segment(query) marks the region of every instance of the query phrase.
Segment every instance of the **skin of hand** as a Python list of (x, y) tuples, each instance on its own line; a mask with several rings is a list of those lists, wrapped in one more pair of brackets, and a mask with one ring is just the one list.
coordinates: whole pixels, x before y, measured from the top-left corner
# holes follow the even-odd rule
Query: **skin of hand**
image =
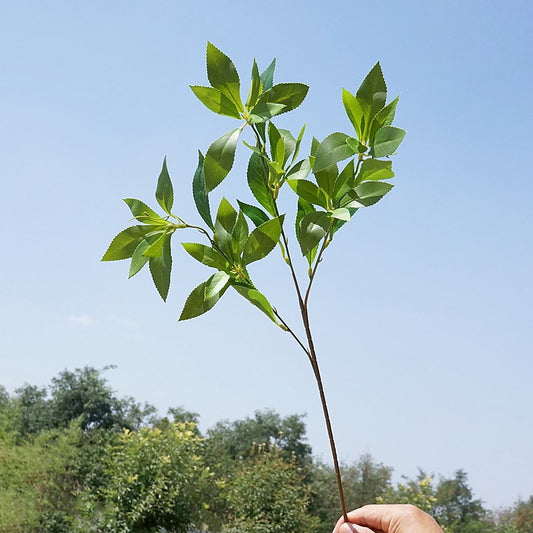
[(406, 504), (384, 504), (380, 505), (367, 505), (348, 513), (349, 524), (345, 523), (343, 518), (339, 519), (333, 532), (334, 533), (443, 533), (443, 531), (432, 517), (414, 505)]

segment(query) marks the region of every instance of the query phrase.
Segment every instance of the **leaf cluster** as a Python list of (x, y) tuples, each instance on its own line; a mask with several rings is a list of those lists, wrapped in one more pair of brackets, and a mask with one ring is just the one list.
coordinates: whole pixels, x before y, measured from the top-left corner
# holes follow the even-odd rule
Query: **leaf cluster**
[[(373, 206), (394, 187), (389, 181), (394, 175), (390, 159), (403, 139), (405, 131), (392, 126), (398, 99), (386, 103), (387, 89), (379, 62), (372, 68), (355, 94), (343, 89), (342, 100), (354, 134), (334, 132), (321, 141), (313, 138), (308, 156), (299, 157), (306, 126), (296, 135), (274, 124), (275, 118), (300, 106), (309, 89), (302, 83), (274, 83), (275, 59), (261, 73), (255, 60), (252, 65), (250, 84), (246, 99), (242, 99), (240, 77), (232, 60), (212, 44), (208, 42), (206, 56), (208, 86), (191, 85), (192, 92), (211, 112), (237, 120), (239, 125), (212, 142), (205, 153), (198, 151), (198, 164), (192, 180), (193, 200), (204, 226), (189, 224), (173, 212), (174, 192), (165, 160), (158, 180), (155, 197), (164, 214), (157, 213), (140, 200), (130, 198), (124, 199), (137, 223), (115, 236), (103, 257), (104, 261), (131, 259), (129, 277), (134, 276), (148, 263), (155, 286), (164, 301), (168, 296), (172, 266), (171, 239), (176, 230), (193, 229), (199, 232), (207, 242), (183, 242), (187, 254), (215, 271), (191, 292), (180, 315), (180, 321), (196, 317), (212, 309), (230, 287), (263, 312), (283, 329), (289, 329), (276, 310), (257, 288), (250, 276), (249, 265), (266, 257), (277, 245), (290, 268), (300, 295), (289, 247), (288, 232), (284, 224), (287, 215), (280, 212), (278, 201), (281, 190), (290, 191), (295, 196), (294, 227), (296, 240), (309, 268), (309, 279), (304, 305), (323, 254), (336, 232), (362, 208)], [(257, 204), (237, 200), (236, 207), (223, 197), (213, 217), (209, 194), (227, 177), (233, 166), (237, 145), (245, 129), (251, 132), (252, 140), (242, 142), (251, 151), (246, 172), (246, 182)]]

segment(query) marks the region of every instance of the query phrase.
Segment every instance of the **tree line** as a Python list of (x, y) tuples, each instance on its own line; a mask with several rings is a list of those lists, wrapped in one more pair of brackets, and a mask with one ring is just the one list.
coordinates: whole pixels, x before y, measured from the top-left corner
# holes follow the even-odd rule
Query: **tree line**
[[(0, 385), (0, 533), (127, 533), (131, 532), (310, 533), (330, 533), (339, 515), (333, 467), (316, 459), (307, 441), (304, 419), (301, 415), (281, 416), (273, 411), (262, 411), (242, 420), (219, 422), (202, 434), (198, 427), (198, 415), (179, 407), (169, 409), (167, 416), (161, 416), (152, 405), (138, 403), (134, 398), (119, 398), (109, 385), (102, 369), (86, 368), (62, 371), (46, 388), (27, 384), (10, 394)], [(434, 516), (447, 533), (533, 533), (533, 496), (505, 510), (490, 511), (474, 496), (465, 471), (459, 470), (451, 477), (437, 476), (420, 471), (415, 478), (392, 483), (392, 469), (366, 454), (343, 468), (347, 504), (351, 509), (370, 503), (413, 503)]]

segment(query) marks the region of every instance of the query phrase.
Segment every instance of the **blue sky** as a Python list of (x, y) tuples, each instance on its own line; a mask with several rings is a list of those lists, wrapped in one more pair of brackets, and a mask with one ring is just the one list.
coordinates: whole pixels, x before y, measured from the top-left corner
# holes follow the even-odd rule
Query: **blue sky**
[[(197, 2), (3, 2), (0, 7), (0, 117), (0, 175), (4, 204), (0, 304), (0, 382), (11, 391), (25, 382), (43, 385), (66, 367), (118, 365), (106, 374), (118, 393), (155, 404), (162, 411), (177, 404), (200, 413), (204, 430), (219, 419), (245, 417), (258, 409), (273, 408), (284, 414), (306, 412), (309, 440), (316, 454), (328, 460), (328, 445), (312, 374), (305, 358), (290, 337), (268, 323), (260, 313), (229, 292), (211, 313), (189, 322), (177, 323), (185, 297), (209, 273), (175, 245), (172, 289), (166, 305), (158, 297), (146, 271), (128, 282), (126, 262), (98, 262), (112, 237), (128, 224), (129, 213), (121, 198), (136, 197), (151, 203), (162, 159), (166, 154), (175, 189), (176, 209), (185, 219), (198, 220), (189, 191), (198, 149), (205, 150), (213, 140), (234, 127), (230, 119), (211, 114), (192, 96), (188, 84), (206, 84), (205, 49), (208, 39), (234, 59), (245, 87), (254, 56), (262, 68), (277, 56), (276, 80), (305, 82), (312, 87), (304, 104), (277, 124), (296, 131), (307, 122), (306, 143), (335, 131), (350, 131), (340, 98), (342, 86), (353, 92), (376, 60), (381, 61), (391, 96), (401, 95), (396, 124), (409, 132), (394, 161), (396, 187), (379, 205), (358, 214), (329, 250), (319, 273), (311, 303), (312, 323), (341, 458), (350, 462), (367, 450), (399, 474), (415, 475), (417, 467), (447, 476), (464, 467), (476, 494), (492, 506), (508, 505), (533, 493), (532, 224), (533, 181), (529, 164), (532, 113), (531, 4), (525, 1), (495, 2), (337, 2), (334, 7), (321, 2)], [(255, 281), (293, 324), (298, 318), (286, 268), (274, 254), (254, 270)], [(214, 195), (250, 199), (242, 188), (247, 149), (241, 147), (234, 172)]]

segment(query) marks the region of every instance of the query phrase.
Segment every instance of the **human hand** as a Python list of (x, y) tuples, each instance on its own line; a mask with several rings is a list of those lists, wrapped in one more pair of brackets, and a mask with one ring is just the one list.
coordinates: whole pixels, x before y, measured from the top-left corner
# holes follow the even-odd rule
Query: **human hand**
[(367, 505), (348, 513), (349, 524), (344, 522), (343, 518), (339, 519), (333, 532), (334, 533), (444, 533), (433, 518), (414, 505), (404, 504), (384, 504), (382, 505)]

